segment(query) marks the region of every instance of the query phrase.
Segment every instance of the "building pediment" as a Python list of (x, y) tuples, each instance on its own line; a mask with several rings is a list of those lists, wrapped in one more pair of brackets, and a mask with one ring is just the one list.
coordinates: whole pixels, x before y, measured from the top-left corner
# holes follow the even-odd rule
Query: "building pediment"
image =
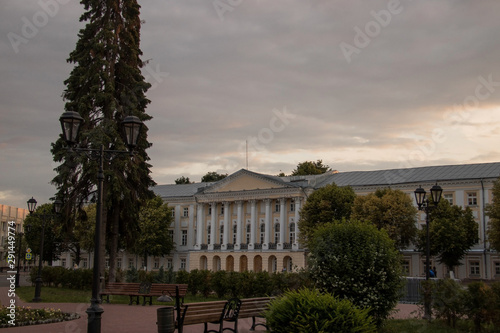
[(241, 170), (229, 176), (207, 188), (203, 190), (204, 194), (227, 192), (233, 192), (250, 191), (272, 189), (276, 189), (289, 188), (290, 186), (278, 178), (270, 176), (258, 174), (244, 169)]

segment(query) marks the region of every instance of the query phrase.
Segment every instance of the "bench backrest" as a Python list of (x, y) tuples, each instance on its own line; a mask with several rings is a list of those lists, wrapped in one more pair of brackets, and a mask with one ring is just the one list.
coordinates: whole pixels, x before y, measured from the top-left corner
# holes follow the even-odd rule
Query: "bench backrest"
[(173, 297), (177, 296), (176, 295), (176, 286), (180, 287), (179, 288), (179, 295), (180, 297), (184, 297), (187, 293), (187, 284), (165, 284), (155, 283), (151, 285), (150, 294), (155, 295), (162, 295), (164, 294)]
[(242, 299), (242, 304), (239, 313), (239, 318), (243, 318), (252, 317), (262, 316), (264, 311), (266, 310), (270, 301), (274, 298), (268, 297), (263, 297), (259, 298)]
[(140, 285), (139, 283), (127, 283), (114, 282), (110, 283), (107, 283), (104, 288), (103, 292), (135, 292), (137, 293), (139, 291)]

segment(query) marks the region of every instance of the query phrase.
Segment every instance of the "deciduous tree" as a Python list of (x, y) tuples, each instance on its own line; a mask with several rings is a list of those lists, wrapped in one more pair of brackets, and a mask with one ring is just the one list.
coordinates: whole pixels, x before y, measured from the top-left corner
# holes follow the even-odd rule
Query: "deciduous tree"
[(220, 174), (216, 172), (209, 172), (203, 176), (201, 180), (201, 182), (215, 182), (220, 180), (223, 179), (229, 175), (227, 174)]
[(313, 175), (322, 174), (331, 169), (328, 165), (323, 165), (323, 164), (322, 160), (317, 160), (316, 162), (312, 161), (306, 161), (298, 164), (296, 168), (292, 172), (291, 176), (306, 175)]
[(305, 204), (300, 211), (299, 229), (300, 231), (301, 241), (306, 244), (309, 237), (319, 225), (344, 219), (349, 219), (352, 211), (352, 208), (356, 195), (351, 187), (339, 187), (335, 184), (329, 184), (312, 193), (307, 199)]
[(410, 197), (400, 190), (386, 189), (382, 189), (365, 196), (357, 196), (354, 202), (352, 218), (370, 222), (376, 225), (378, 229), (385, 229), (391, 239), (393, 239), (397, 248), (401, 250), (409, 246), (415, 239), (417, 232), (416, 220), (417, 210), (414, 206)]
[(174, 244), (169, 234), (169, 228), (172, 221), (172, 216), (171, 211), (167, 204), (158, 196), (148, 200), (145, 206), (141, 208), (138, 218), (138, 229), (136, 235), (137, 239), (131, 251), (139, 255), (144, 255), (145, 262), (147, 262), (147, 255), (158, 257), (167, 255), (174, 249)]
[[(431, 256), (436, 256), (439, 263), (444, 263), (451, 271), (456, 266), (462, 265), (461, 261), (469, 250), (478, 242), (478, 226), (469, 207), (464, 208), (454, 205), (453, 206), (446, 200), (441, 200), (436, 208), (430, 211), (429, 234), (430, 242), (429, 247)], [(418, 231), (417, 246), (423, 252), (426, 248), (426, 227)]]

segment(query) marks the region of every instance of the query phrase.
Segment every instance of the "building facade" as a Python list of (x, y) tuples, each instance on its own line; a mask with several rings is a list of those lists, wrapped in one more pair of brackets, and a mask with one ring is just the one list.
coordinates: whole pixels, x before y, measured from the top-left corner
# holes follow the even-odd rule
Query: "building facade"
[[(142, 257), (119, 251), (117, 266), (122, 269), (147, 267), (148, 270), (164, 269), (184, 270), (202, 269), (236, 271), (293, 271), (307, 266), (307, 250), (297, 241), (301, 231), (298, 227), (299, 214), (309, 195), (321, 187), (334, 183), (338, 186), (351, 186), (357, 195), (366, 195), (380, 189), (389, 188), (402, 191), (408, 194), (416, 207), (414, 192), (420, 186), (427, 191), (437, 182), (443, 189), (443, 199), (454, 205), (470, 208), (478, 225), (479, 241), (467, 254), (460, 266), (455, 268), (454, 276), (461, 279), (500, 279), (500, 255), (489, 248), (486, 236), (489, 220), (485, 213), (487, 205), (492, 202), (492, 186), (500, 175), (500, 163), (484, 163), (480, 164), (437, 166), (373, 171), (338, 172), (332, 171), (321, 175), (309, 176), (281, 177), (262, 174), (242, 169), (217, 182), (157, 186), (153, 189), (172, 209), (173, 217), (170, 232), (177, 248), (171, 255), (163, 257), (149, 257), (145, 263)], [(416, 277), (425, 277), (425, 254), (417, 251), (413, 247), (402, 251), (405, 275)], [(447, 276), (446, 268), (431, 257), (431, 266), (436, 267), (438, 277)], [(70, 254), (62, 255), (59, 265), (73, 267), (74, 261)], [(417, 222), (419, 228), (425, 228), (425, 212), (418, 212)], [(91, 267), (91, 258), (84, 255), (79, 267)]]
[[(443, 198), (454, 205), (471, 208), (478, 227), (480, 241), (468, 252), (461, 266), (455, 268), (454, 275), (458, 278), (500, 279), (500, 255), (489, 248), (486, 236), (489, 220), (485, 213), (486, 206), (492, 201), (492, 189), (494, 181), (500, 176), (500, 163), (486, 163), (481, 164), (439, 166), (373, 171), (341, 172), (332, 171), (322, 175), (312, 176), (280, 177), (261, 174), (242, 169), (218, 182), (175, 185), (161, 185), (153, 188), (173, 209), (172, 236), (176, 245), (176, 252), (168, 258), (151, 258), (160, 266), (165, 263), (174, 269), (200, 269), (238, 271), (289, 271), (306, 266), (307, 252), (298, 241), (300, 231), (298, 227), (299, 213), (308, 196), (318, 188), (334, 183), (339, 186), (351, 186), (357, 195), (365, 195), (387, 187), (408, 193), (415, 205), (414, 190), (421, 186), (427, 191), (437, 182), (443, 189)], [(425, 276), (425, 255), (411, 247), (403, 251), (403, 266), (408, 276)], [(437, 266), (438, 277), (447, 276), (446, 268), (431, 258), (431, 266)], [(419, 212), (417, 220), (419, 228), (425, 228), (425, 213)]]

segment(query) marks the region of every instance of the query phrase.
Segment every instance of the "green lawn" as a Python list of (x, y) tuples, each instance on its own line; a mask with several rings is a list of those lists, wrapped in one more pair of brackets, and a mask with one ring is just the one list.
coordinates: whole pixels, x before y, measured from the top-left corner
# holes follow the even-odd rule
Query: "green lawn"
[[(424, 333), (433, 333), (472, 332), (473, 330), (469, 322), (459, 321), (455, 329), (451, 328), (441, 321), (435, 320), (430, 323), (424, 320), (414, 319), (409, 319), (405, 320), (388, 320), (379, 333), (411, 333), (415, 332)], [(90, 303), (91, 294), (91, 290), (77, 290), (64, 288), (42, 287), (41, 296), (43, 302), (52, 303)], [(24, 302), (30, 302), (34, 296), (35, 287), (21, 287), (16, 289), (17, 294)], [(215, 297), (207, 298), (200, 296), (187, 295), (185, 299), (185, 303), (195, 302), (210, 301), (217, 300)], [(112, 304), (128, 304), (130, 299), (126, 296), (111, 296), (110, 299)], [(157, 302), (155, 296), (153, 305), (173, 305), (173, 302), (167, 303)]]
[[(90, 303), (91, 295), (92, 294), (90, 290), (79, 290), (64, 288), (46, 287), (42, 287), (41, 294), (42, 302), (55, 303)], [(15, 289), (17, 294), (24, 302), (31, 302), (35, 293), (35, 287), (28, 286), (26, 287), (21, 287)], [(184, 298), (186, 303), (196, 302), (211, 301), (218, 300), (212, 297), (208, 298), (200, 296), (193, 296), (189, 294)], [(114, 295), (110, 297), (110, 303), (115, 304), (129, 304), (129, 296), (122, 296)], [(153, 297), (153, 305), (170, 305), (174, 302), (166, 303), (156, 301), (157, 297)], [(142, 296), (139, 301), (142, 302)]]

